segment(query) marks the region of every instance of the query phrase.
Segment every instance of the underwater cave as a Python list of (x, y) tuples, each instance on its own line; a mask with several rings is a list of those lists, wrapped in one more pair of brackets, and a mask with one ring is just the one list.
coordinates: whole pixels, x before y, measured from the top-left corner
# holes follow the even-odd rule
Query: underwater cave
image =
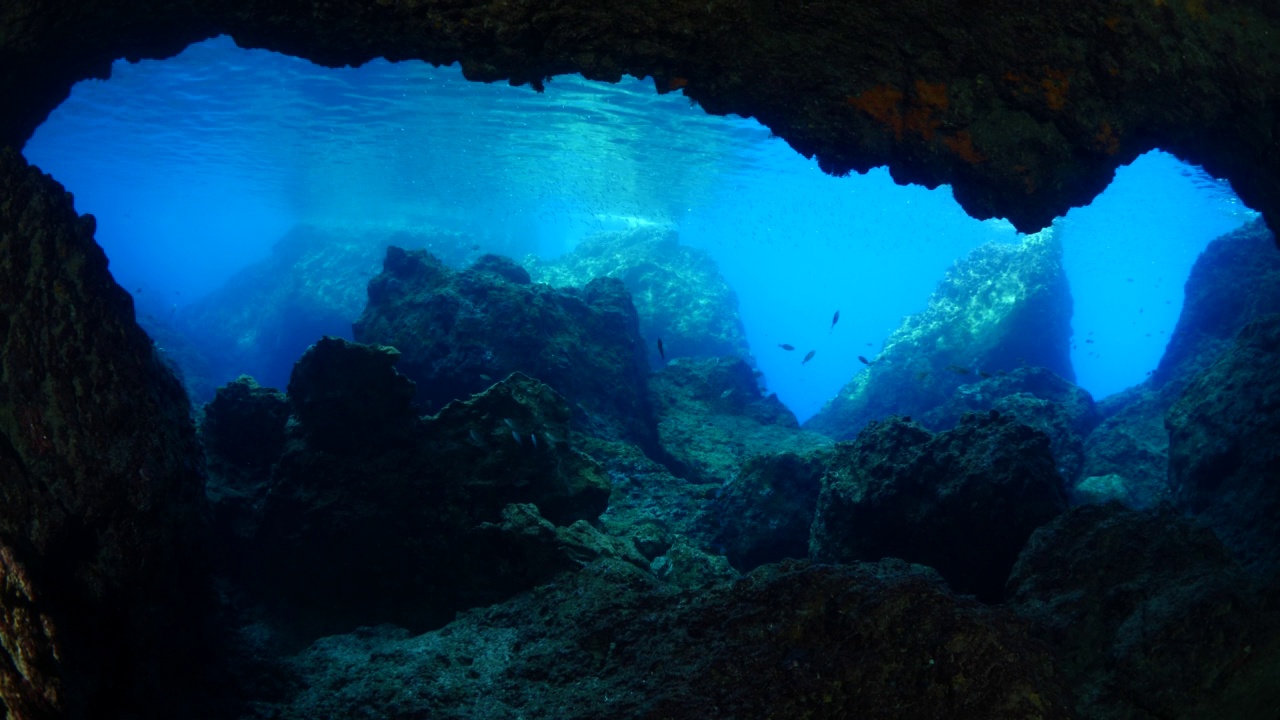
[(0, 85), (14, 101), (0, 115), (0, 344), (0, 573), (0, 703), (11, 718), (592, 717), (1272, 717), (1280, 699), (1280, 490), (1280, 329), (1272, 84), (1274, 11), (1254, 3), (1053, 3), (1036, 11), (934, 2), (894, 10), (815, 3), (646, 5), (370, 3), (266, 6), (248, 0), (215, 8), (196, 2), (51, 18), (21, 3), (0, 11)]

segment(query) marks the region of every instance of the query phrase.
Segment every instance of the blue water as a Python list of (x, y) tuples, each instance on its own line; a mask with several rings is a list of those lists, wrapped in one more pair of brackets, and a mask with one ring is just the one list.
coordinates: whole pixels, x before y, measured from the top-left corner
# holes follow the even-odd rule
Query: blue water
[[(234, 271), (264, 257), (273, 243), (298, 221), (357, 229), (433, 226), (466, 231), (486, 242), (510, 240), (548, 258), (565, 252), (587, 233), (646, 224), (677, 228), (684, 243), (708, 250), (738, 293), (750, 344), (769, 386), (802, 420), (810, 416), (860, 368), (856, 355), (872, 356), (904, 316), (921, 310), (946, 269), (982, 242), (1019, 239), (1008, 222), (972, 220), (956, 205), (949, 190), (895, 186), (883, 169), (847, 178), (828, 177), (751, 119), (710, 117), (678, 93), (658, 96), (650, 82), (630, 79), (614, 86), (561, 76), (542, 95), (525, 88), (467, 83), (457, 68), (377, 61), (358, 69), (330, 70), (264, 51), (246, 51), (223, 37), (195, 45), (171, 60), (116, 64), (111, 80), (82, 82), (31, 139), (24, 154), (75, 194), (77, 210), (97, 216), (98, 236), (117, 279), (134, 294), (140, 312), (165, 317), (223, 284)], [(1075, 304), (1075, 366), (1079, 383), (1099, 398), (1139, 382), (1154, 368), (1177, 319), (1188, 269), (1208, 241), (1252, 216), (1226, 188), (1163, 153), (1153, 152), (1119, 171), (1113, 185), (1090, 206), (1070, 211), (1060, 225)], [(815, 360), (801, 367), (800, 355), (815, 349)], [(831, 332), (829, 319), (838, 308), (841, 323)], [(780, 351), (778, 342), (797, 346), (795, 354)]]

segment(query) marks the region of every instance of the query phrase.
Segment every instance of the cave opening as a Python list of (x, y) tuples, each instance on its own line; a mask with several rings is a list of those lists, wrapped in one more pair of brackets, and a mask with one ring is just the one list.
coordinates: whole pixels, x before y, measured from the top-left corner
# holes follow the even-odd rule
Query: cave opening
[[(467, 82), (456, 67), (376, 61), (356, 69), (330, 70), (282, 54), (238, 49), (226, 36), (197, 44), (168, 61), (117, 62), (109, 82), (83, 81), (28, 142), (23, 154), (74, 192), (78, 211), (94, 215), (116, 279), (133, 294), (140, 321), (188, 374), (200, 374), (177, 344), (196, 327), (192, 309), (236, 296), (227, 282), (254, 263), (269, 263), (273, 246), (300, 226), (319, 229), (328, 241), (343, 243), (372, 235), (425, 238), (428, 248), (461, 265), (485, 253), (552, 260), (573, 250), (583, 238), (604, 232), (677, 232), (681, 243), (708, 253), (737, 295), (747, 342), (764, 379), (803, 422), (860, 370), (859, 355), (873, 359), (904, 316), (920, 312), (949, 268), (983, 242), (1016, 243), (1021, 237), (1006, 221), (974, 221), (955, 203), (948, 190), (895, 185), (884, 169), (846, 178), (831, 178), (751, 119), (711, 116), (677, 93), (656, 95), (650, 82), (628, 78), (615, 86), (560, 76), (540, 95), (523, 88)], [(1192, 263), (1210, 240), (1254, 218), (1224, 184), (1164, 153), (1152, 152), (1120, 170), (1112, 186), (1088, 207), (1074, 209), (1057, 225), (1074, 303), (1072, 360), (1078, 383), (1099, 399), (1142, 381), (1159, 360), (1182, 306), (1182, 287)], [(320, 319), (301, 326), (299, 341), (313, 342), (321, 332), (350, 336), (350, 327)], [(205, 393), (235, 377), (224, 373), (206, 378)], [(838, 327), (828, 326), (834, 310), (842, 311)], [(298, 348), (285, 344), (279, 352), (296, 357)], [(801, 363), (805, 350), (815, 350), (814, 362)]]

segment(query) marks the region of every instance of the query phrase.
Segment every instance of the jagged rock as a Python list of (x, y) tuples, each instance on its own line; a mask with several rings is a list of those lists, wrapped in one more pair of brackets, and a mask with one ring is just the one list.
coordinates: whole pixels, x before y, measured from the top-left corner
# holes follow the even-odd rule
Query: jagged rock
[(482, 391), (496, 378), (519, 371), (543, 381), (567, 398), (574, 412), (575, 430), (607, 438), (625, 440), (657, 453), (656, 430), (644, 383), (648, 371), (634, 307), (621, 281), (606, 278), (594, 280), (579, 292), (532, 284), (526, 271), (505, 258), (486, 255), (465, 271), (455, 272), (427, 252), (388, 248), (383, 272), (369, 284), (369, 303), (354, 329), (357, 340), (392, 345), (402, 353), (398, 369), (417, 383), (419, 400), (431, 409)]
[(0, 706), (14, 719), (148, 717), (189, 717), (212, 711), (222, 703), (209, 663), (215, 625), (209, 555), (209, 519), (200, 454), (187, 397), (134, 320), (132, 299), (111, 277), (106, 256), (94, 240), (94, 218), (76, 216), (71, 195), (12, 151), (0, 148), (0, 428)]
[(722, 551), (737, 570), (747, 572), (760, 565), (788, 558), (804, 558), (808, 555), (810, 531), (831, 451), (820, 450), (803, 455), (790, 452), (754, 456), (747, 460), (735, 480), (726, 484), (706, 512), (708, 525), (714, 529), (713, 546)]
[(1165, 509), (1137, 513), (1112, 503), (1075, 508), (1036, 531), (1021, 555), (1009, 581), (1010, 607), (1033, 625), (1034, 632), (1052, 646), (1067, 684), (1076, 690), (1080, 717), (1107, 719), (1155, 717), (1192, 720), (1235, 720), (1272, 718), (1280, 702), (1280, 685), (1274, 681), (1280, 665), (1280, 606), (1267, 607), (1252, 580), (1232, 560), (1211, 532)]
[(780, 452), (807, 452), (831, 446), (831, 440), (819, 434), (800, 430), (793, 414), (773, 394), (763, 396), (753, 369), (741, 358), (677, 359), (649, 378), (649, 394), (658, 419), (658, 432), (666, 463), (673, 471), (695, 483), (727, 483), (737, 476), (744, 461), (752, 455)]
[(475, 240), (464, 234), (439, 230), (340, 229), (298, 224), (279, 240), (265, 259), (237, 272), (222, 288), (184, 308), (170, 318), (142, 318), (147, 331), (160, 331), (163, 338), (178, 334), (193, 346), (173, 356), (186, 375), (194, 400), (209, 400), (218, 384), (246, 373), (268, 386), (285, 387), (296, 359), (316, 340), (327, 335), (352, 339), (351, 327), (365, 306), (368, 282), (378, 274), (387, 247), (425, 248), (457, 268), (468, 260)]
[(837, 444), (822, 485), (810, 541), (810, 557), (820, 562), (852, 562), (894, 557), (936, 568), (956, 591), (991, 601), (1000, 599), (1008, 574), (1030, 533), (1066, 509), (1062, 484), (1045, 434), (993, 412), (987, 415), (966, 415), (955, 429), (934, 435), (917, 424), (897, 417), (869, 425), (855, 442)]
[[(600, 516), (609, 495), (608, 477), (594, 461), (569, 446), (569, 407), (549, 387), (517, 373), (467, 401), (451, 403), (433, 417), (419, 418), (411, 413), (412, 384), (392, 368), (396, 355), (387, 349), (327, 339), (313, 347), (299, 362), (289, 389), (294, 414), (285, 451), (275, 464), (270, 491), (262, 504), (250, 582), (297, 640), (385, 621), (421, 629), (443, 625), (456, 610), (499, 599), (564, 570), (580, 566), (584, 546), (608, 546), (609, 539), (583, 539), (580, 529), (564, 536), (556, 527)], [(358, 431), (347, 442), (333, 441), (339, 431)], [(629, 557), (644, 566), (648, 561), (632, 549)]]
[(598, 718), (838, 718), (1063, 719), (1071, 717), (1069, 696), (1060, 687), (1043, 646), (1030, 640), (1010, 615), (949, 594), (933, 572), (896, 561), (848, 567), (790, 563), (764, 567), (740, 580), (692, 592), (680, 592), (627, 563), (604, 560), (496, 606), (465, 613), (444, 629), (414, 637), (394, 627), (366, 628), (354, 634), (324, 638), (291, 661), (297, 693), (262, 707), (279, 720), (368, 714), (404, 717), (465, 717), (481, 720), (515, 717)]
[(1164, 418), (1196, 375), (1213, 364), (1247, 323), (1264, 314), (1280, 312), (1280, 254), (1275, 249), (1275, 237), (1258, 221), (1211, 241), (1194, 265), (1186, 284), (1183, 310), (1161, 362), (1148, 381), (1106, 401), (1103, 413), (1106, 419), (1085, 440), (1085, 465), (1082, 475), (1094, 487), (1104, 484), (1098, 478), (1114, 475), (1124, 480), (1105, 483), (1116, 490), (1109, 496), (1139, 510), (1174, 498), (1169, 483), (1169, 437)]
[(868, 422), (896, 415), (920, 416), (946, 402), (959, 386), (972, 382), (977, 372), (1009, 371), (1024, 365), (1043, 367), (1069, 381), (1075, 379), (1069, 356), (1072, 302), (1062, 264), (1062, 248), (1052, 228), (1013, 244), (990, 243), (979, 248), (950, 270), (921, 314), (911, 316), (888, 338), (884, 349), (804, 426), (838, 439), (852, 439)]
[(212, 402), (207, 404), (201, 417), (200, 434), (204, 444), (208, 474), (207, 492), (214, 510), (214, 520), (230, 562), (236, 562), (243, 557), (239, 553), (252, 552), (251, 542), (255, 533), (259, 507), (269, 489), (272, 466), (282, 455), (287, 437), (285, 429), (292, 409), (288, 396), (272, 388), (261, 388), (252, 377), (243, 376), (218, 389)]
[(1167, 415), (1170, 479), (1177, 503), (1210, 524), (1227, 547), (1252, 571), (1274, 577), (1280, 569), (1280, 440), (1280, 313), (1255, 320), (1242, 330), (1234, 346), (1191, 383)]
[[(735, 356), (746, 359), (751, 357), (742, 322), (739, 316), (737, 296), (720, 273), (710, 255), (704, 251), (681, 245), (676, 231), (640, 228), (630, 231), (599, 234), (585, 238), (569, 253), (555, 260), (531, 263), (530, 272), (535, 280), (559, 287), (583, 286), (595, 277), (613, 277), (622, 280), (631, 295), (639, 317), (641, 336), (647, 341), (649, 365), (660, 369), (668, 358)], [(659, 352), (656, 342), (659, 338), (664, 342), (665, 360)]]
[(921, 424), (935, 432), (953, 428), (965, 412), (985, 412), (992, 409), (1045, 433), (1050, 438), (1052, 451), (1067, 487), (1072, 488), (1079, 479), (1084, 460), (1083, 439), (1100, 421), (1089, 393), (1043, 368), (1018, 368), (1012, 372), (994, 375), (976, 383), (959, 387), (947, 402), (924, 414), (920, 419)]
[(1185, 285), (1184, 305), (1165, 352), (1151, 378), (1151, 386), (1158, 388), (1170, 382), (1185, 381), (1213, 363), (1219, 355), (1231, 348), (1238, 333), (1252, 320), (1265, 314), (1280, 312), (1280, 254), (1277, 250), (1275, 237), (1260, 220), (1254, 220), (1239, 229), (1211, 241), (1194, 264)]

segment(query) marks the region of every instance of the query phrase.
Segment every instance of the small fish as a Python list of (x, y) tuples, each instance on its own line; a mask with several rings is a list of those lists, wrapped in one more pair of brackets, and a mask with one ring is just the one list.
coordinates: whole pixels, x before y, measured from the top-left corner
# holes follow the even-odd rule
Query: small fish
[(553, 446), (561, 442), (560, 438), (553, 434), (549, 431), (545, 431), (544, 436), (547, 441), (549, 445)]
[(515, 441), (522, 446), (523, 444), (521, 437), (514, 429), (511, 433), (512, 436)]
[(1086, 343), (1089, 344), (1093, 344), (1095, 340), (1091, 339), (1086, 339)]
[(806, 355), (802, 361), (801, 365), (803, 365), (810, 361), (815, 355), (817, 351), (811, 350)]
[(964, 367), (952, 364), (947, 367), (952, 372), (959, 375), (968, 375), (972, 374), (970, 370)]
[(537, 449), (538, 445), (536, 434), (531, 433), (530, 436), (534, 449)]
[(483, 447), (484, 443), (483, 439), (480, 435), (475, 429), (470, 429), (469, 434), (472, 441), (474, 443)]
[(832, 319), (831, 326), (829, 333), (833, 331), (840, 318), (840, 312), (838, 309), (834, 314)]
[(777, 346), (786, 351), (794, 351), (795, 347), (789, 344), (780, 344)]
[(492, 377), (486, 374), (481, 374), (480, 373), (479, 378), (486, 382), (492, 382)]
[(656, 342), (657, 348), (661, 359), (665, 362), (665, 355), (664, 346), (661, 338), (658, 338)]
[(720, 395), (720, 399), (725, 399), (729, 397), (733, 392), (733, 389), (729, 389), (725, 391)]
[(929, 371), (921, 371), (916, 373), (916, 378), (919, 382), (923, 380), (929, 375)]
[(978, 374), (983, 378), (991, 378), (992, 374), (988, 372), (984, 371), (980, 371)]
[(503, 421), (510, 430), (514, 433), (517, 429), (516, 423), (512, 419), (508, 418), (504, 418)]
[(860, 355), (856, 357), (859, 361), (865, 365), (870, 365), (871, 363), (867, 358), (861, 355)]

